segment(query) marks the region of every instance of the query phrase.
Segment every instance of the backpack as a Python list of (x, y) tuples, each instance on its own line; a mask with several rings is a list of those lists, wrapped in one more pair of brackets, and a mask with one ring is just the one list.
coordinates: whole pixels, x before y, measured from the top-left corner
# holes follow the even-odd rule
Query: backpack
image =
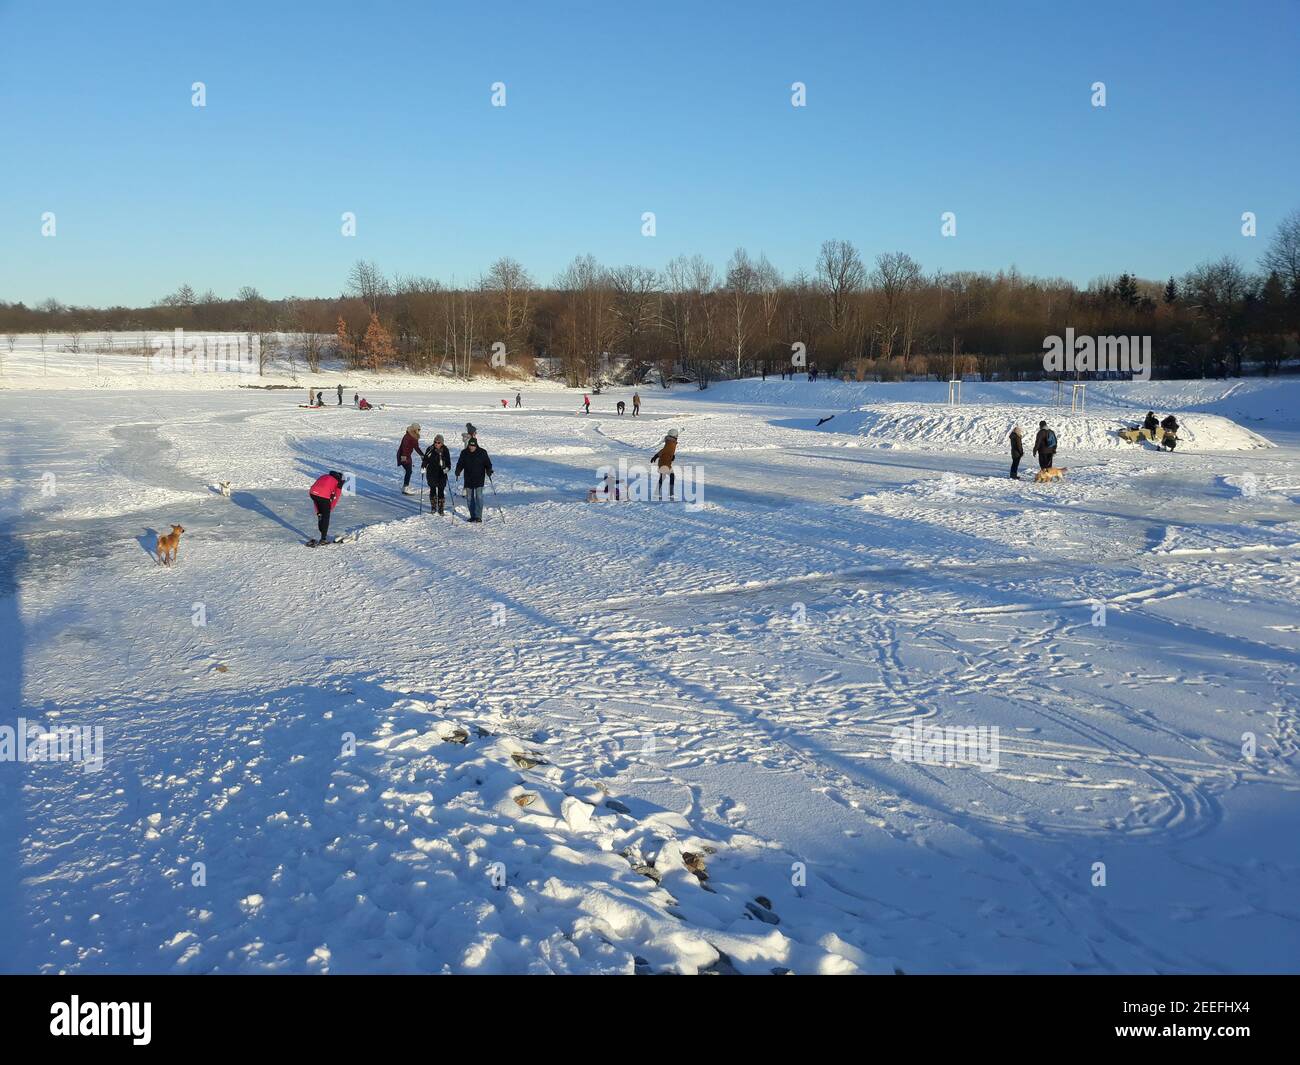
[(1054, 431), (1049, 429), (1046, 438), (1046, 449), (1054, 452), (1057, 448), (1057, 439)]

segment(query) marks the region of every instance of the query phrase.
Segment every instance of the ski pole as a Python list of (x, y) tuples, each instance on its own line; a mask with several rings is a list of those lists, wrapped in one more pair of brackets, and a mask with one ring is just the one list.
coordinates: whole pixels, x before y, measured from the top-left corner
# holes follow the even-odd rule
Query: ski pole
[(495, 488), (494, 481), (489, 473), (488, 479), (493, 491), (493, 500), (499, 512), (502, 521), (505, 522), (505, 517), (503, 509), (499, 502)]

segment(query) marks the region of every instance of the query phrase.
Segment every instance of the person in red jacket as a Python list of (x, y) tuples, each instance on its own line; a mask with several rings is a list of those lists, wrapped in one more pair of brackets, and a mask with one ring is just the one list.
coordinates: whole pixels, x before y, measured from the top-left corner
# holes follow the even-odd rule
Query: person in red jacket
[(419, 453), (423, 460), (424, 452), (419, 445), (419, 440), (421, 429), (420, 423), (410, 423), (401, 441), (397, 454), (397, 463), (404, 469), (403, 494), (415, 494), (410, 485), (413, 464), (412, 451)]
[(319, 543), (329, 543), (328, 530), (331, 513), (340, 498), (346, 478), (344, 474), (337, 471), (330, 471), (317, 479), (310, 488), (309, 493), (316, 511), (320, 536)]

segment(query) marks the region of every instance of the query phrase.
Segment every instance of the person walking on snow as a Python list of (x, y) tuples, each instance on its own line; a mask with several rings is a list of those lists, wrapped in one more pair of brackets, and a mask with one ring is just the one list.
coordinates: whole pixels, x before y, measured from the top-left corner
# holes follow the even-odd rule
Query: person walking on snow
[(471, 422), (466, 422), (465, 431), (461, 434), (463, 445), (467, 444), (470, 439), (476, 439), (476, 428)]
[(1010, 472), (1010, 479), (1018, 479), (1018, 467), (1024, 455), (1022, 435), (1019, 425), (1012, 427), (1009, 435), (1010, 441), (1012, 462)]
[(412, 474), (412, 451), (419, 453), (423, 459), (424, 452), (419, 445), (419, 439), (421, 428), (418, 422), (408, 426), (397, 451), (397, 464), (404, 469), (403, 494), (414, 494), (413, 490), (409, 487)]
[(488, 454), (478, 446), (476, 438), (471, 436), (459, 456), (455, 469), (455, 475), (458, 479), (463, 475), (463, 482), (469, 513), (469, 522), (482, 522), (483, 490), (485, 478), (490, 477), (494, 471)]
[(344, 390), (341, 382), (337, 387), (338, 405), (341, 406), (343, 402), (343, 398)]
[(590, 399), (588, 395), (584, 394), (583, 400), (584, 410), (588, 416), (590, 412)]
[(346, 479), (345, 475), (337, 471), (329, 471), (314, 482), (308, 491), (316, 512), (320, 544), (329, 543), (328, 530), (331, 514), (339, 499)]
[(516, 394), (514, 407), (520, 408), (522, 407), (521, 394), (522, 393), (518, 392)]
[(669, 480), (669, 501), (673, 499), (675, 487), (675, 472), (672, 467), (678, 440), (678, 431), (674, 429), (669, 431), (664, 438), (663, 446), (649, 460), (658, 467), (658, 476), (657, 480), (660, 499), (662, 497), (662, 485), (665, 475)]
[(432, 445), (425, 451), (422, 463), (430, 493), (430, 510), (440, 515), (444, 515), (445, 489), (451, 465), (450, 454), (441, 434), (435, 436)]
[(1046, 470), (1053, 466), (1057, 445), (1056, 433), (1047, 427), (1046, 420), (1039, 422), (1039, 428), (1035, 438), (1033, 452), (1038, 458), (1040, 469)]
[(639, 415), (641, 400), (638, 392), (634, 392), (632, 399), (633, 413), (634, 417)]

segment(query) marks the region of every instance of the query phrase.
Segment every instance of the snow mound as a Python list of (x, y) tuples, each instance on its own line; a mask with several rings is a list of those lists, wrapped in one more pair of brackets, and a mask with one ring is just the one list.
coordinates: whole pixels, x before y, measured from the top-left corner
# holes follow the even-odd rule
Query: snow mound
[[(857, 435), (870, 444), (901, 445), (924, 450), (959, 448), (964, 451), (1007, 451), (1007, 437), (1012, 426), (1020, 425), (1029, 452), (1039, 415), (1044, 416), (1057, 436), (1060, 451), (1132, 450), (1153, 445), (1128, 443), (1117, 435), (1118, 430), (1138, 423), (1140, 416), (1127, 419), (1111, 415), (1091, 414), (1054, 416), (1048, 411), (1026, 413), (1025, 408), (986, 405), (952, 407), (944, 404), (892, 403), (859, 408), (837, 416), (820, 428), (822, 432)], [(1224, 417), (1207, 414), (1190, 415), (1180, 422), (1179, 449), (1187, 451), (1239, 451), (1273, 447), (1270, 441)]]

